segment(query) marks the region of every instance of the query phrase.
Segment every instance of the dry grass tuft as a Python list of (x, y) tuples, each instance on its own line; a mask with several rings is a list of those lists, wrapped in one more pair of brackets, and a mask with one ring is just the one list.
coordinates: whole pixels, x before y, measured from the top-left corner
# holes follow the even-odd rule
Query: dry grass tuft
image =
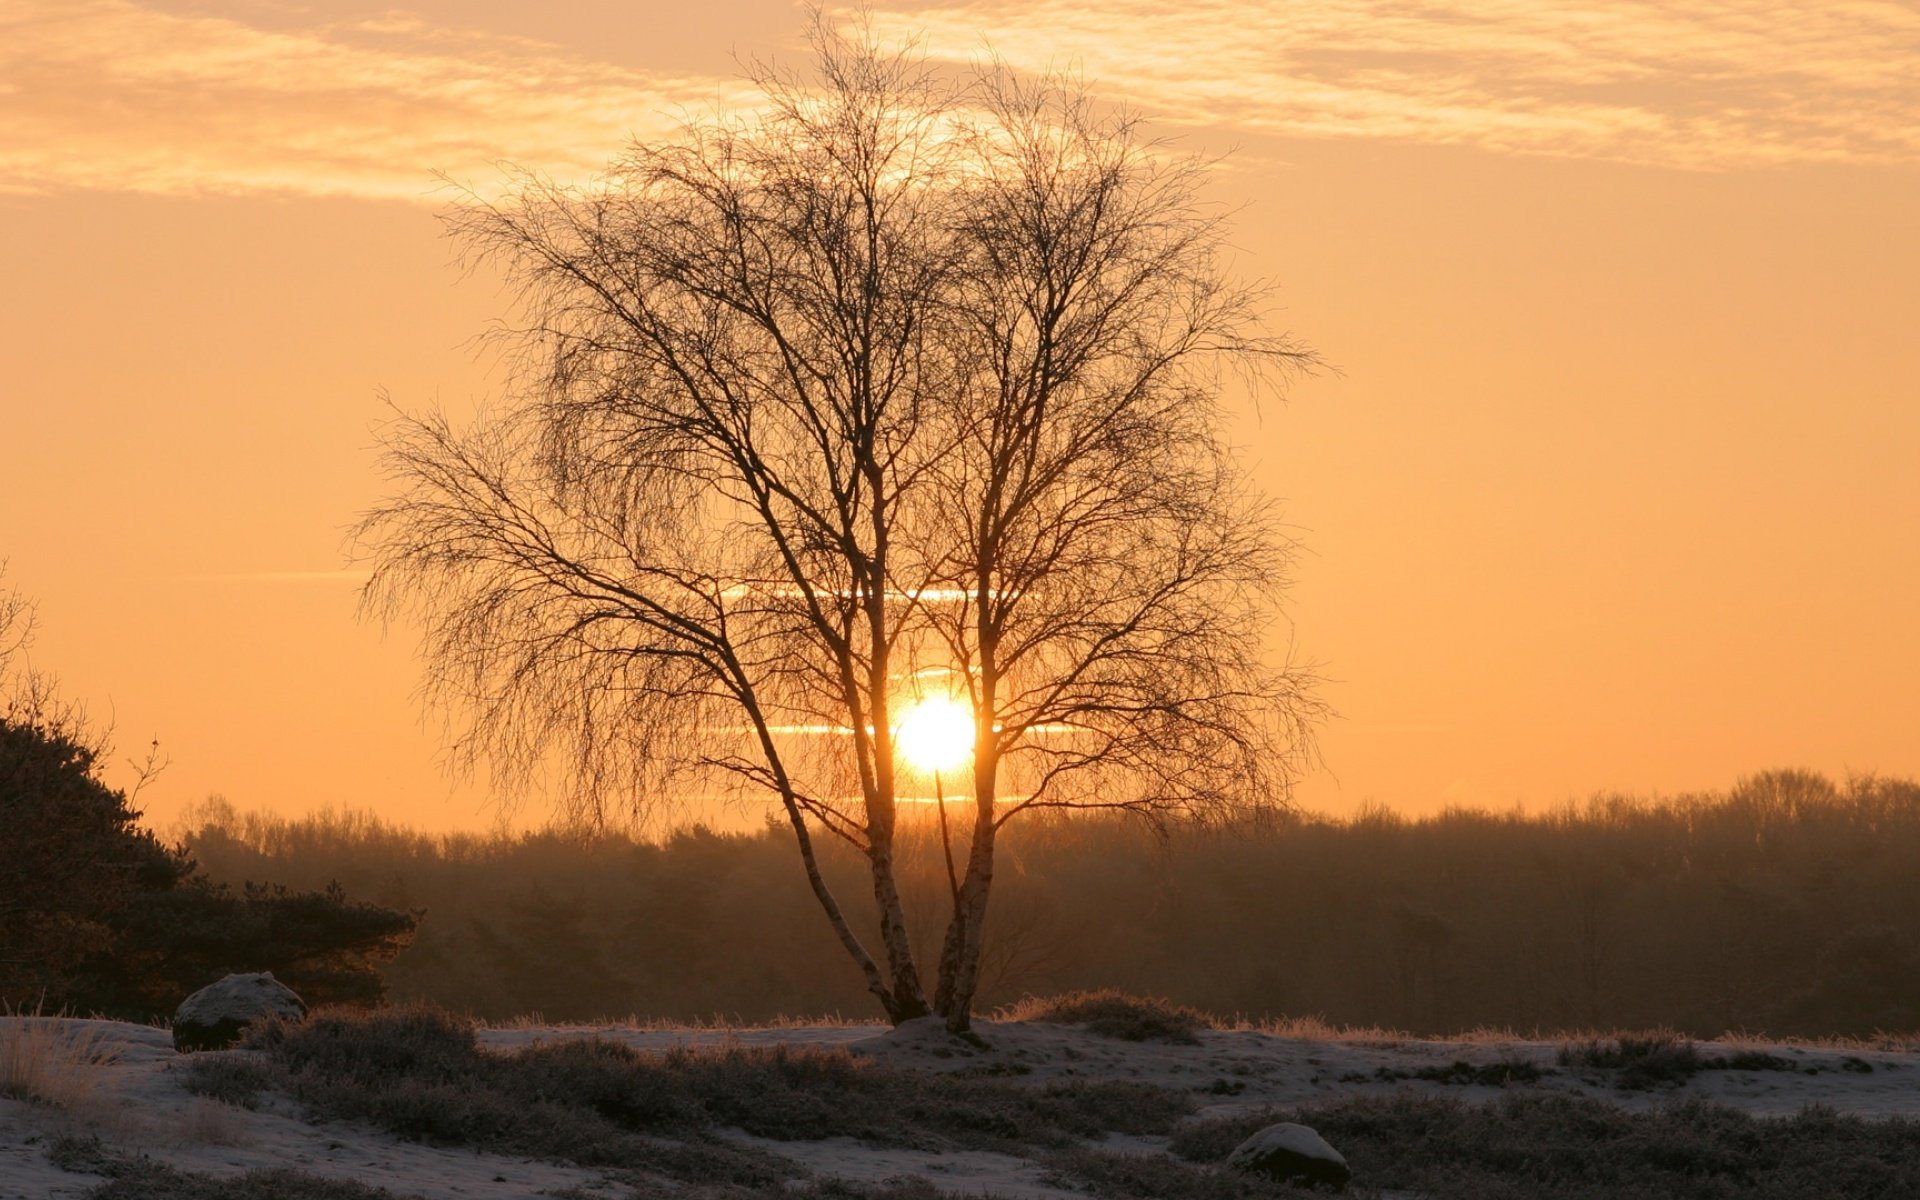
[(1274, 1018), (1260, 1021), (1237, 1020), (1222, 1027), (1237, 1031), (1253, 1031), (1276, 1037), (1392, 1048), (1417, 1039), (1409, 1032), (1373, 1026), (1340, 1026), (1332, 1024), (1318, 1016)]
[(1839, 1035), (1827, 1036), (1777, 1036), (1736, 1031), (1729, 1031), (1714, 1038), (1701, 1040), (1735, 1049), (1753, 1049), (1767, 1047), (1784, 1047), (1837, 1052), (1920, 1053), (1920, 1031), (1899, 1032), (1881, 1031), (1868, 1036), (1855, 1037)]
[(1190, 1045), (1199, 1044), (1198, 1032), (1218, 1028), (1214, 1017), (1194, 1008), (1177, 1005), (1164, 998), (1138, 997), (1112, 988), (1075, 992), (1045, 998), (1029, 997), (995, 1013), (995, 1020), (1082, 1025), (1095, 1034), (1131, 1041), (1157, 1041)]
[(1536, 1044), (1590, 1043), (1625, 1038), (1683, 1040), (1736, 1052), (1784, 1047), (1837, 1052), (1920, 1053), (1920, 1033), (1881, 1032), (1868, 1037), (1829, 1036), (1825, 1037), (1786, 1036), (1730, 1031), (1713, 1038), (1689, 1038), (1671, 1029), (1645, 1031), (1586, 1028), (1538, 1027), (1525, 1031), (1509, 1027), (1484, 1026), (1446, 1034), (1417, 1034), (1407, 1030), (1373, 1026), (1341, 1026), (1316, 1016), (1251, 1019), (1240, 1017), (1216, 1020), (1212, 1027), (1233, 1032), (1256, 1032), (1275, 1037), (1396, 1049), (1410, 1044), (1500, 1046)]
[(86, 1099), (96, 1083), (94, 1068), (114, 1062), (120, 1051), (107, 1043), (103, 1025), (42, 1015), (34, 1013), (7, 1012), (0, 1016), (0, 1095), (68, 1110)]

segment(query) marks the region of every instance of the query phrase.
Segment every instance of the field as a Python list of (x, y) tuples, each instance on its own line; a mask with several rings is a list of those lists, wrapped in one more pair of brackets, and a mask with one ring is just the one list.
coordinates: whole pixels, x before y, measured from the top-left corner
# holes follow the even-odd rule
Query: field
[(1174, 1006), (1096, 995), (1006, 1009), (970, 1045), (927, 1025), (789, 1024), (761, 1027), (476, 1025), (424, 1008), (321, 1017), (254, 1037), (249, 1048), (181, 1057), (163, 1029), (118, 1022), (1, 1018), (8, 1095), (0, 1098), (0, 1197), (112, 1200), (607, 1197), (930, 1199), (941, 1196), (1139, 1200), (1283, 1195), (1284, 1188), (1226, 1173), (1218, 1164), (1243, 1136), (1277, 1119), (1312, 1124), (1350, 1160), (1358, 1197), (1910, 1197), (1920, 1193), (1920, 1052), (1902, 1041), (1779, 1043), (1613, 1034), (1529, 1040), (1488, 1034), (1441, 1040), (1310, 1025), (1230, 1027)]

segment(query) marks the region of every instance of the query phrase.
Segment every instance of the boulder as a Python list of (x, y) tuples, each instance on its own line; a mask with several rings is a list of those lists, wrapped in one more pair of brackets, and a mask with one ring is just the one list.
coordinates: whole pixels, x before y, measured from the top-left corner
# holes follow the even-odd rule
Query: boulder
[(1336, 1192), (1342, 1191), (1352, 1174), (1343, 1156), (1309, 1127), (1293, 1123), (1277, 1123), (1256, 1132), (1235, 1148), (1225, 1161), (1229, 1167), (1266, 1176), (1280, 1182), (1315, 1188), (1324, 1184)]
[(174, 1046), (180, 1052), (223, 1048), (232, 1045), (250, 1025), (271, 1018), (297, 1021), (304, 1018), (308, 1009), (298, 995), (275, 979), (271, 972), (232, 974), (190, 995), (178, 1008), (172, 1022)]

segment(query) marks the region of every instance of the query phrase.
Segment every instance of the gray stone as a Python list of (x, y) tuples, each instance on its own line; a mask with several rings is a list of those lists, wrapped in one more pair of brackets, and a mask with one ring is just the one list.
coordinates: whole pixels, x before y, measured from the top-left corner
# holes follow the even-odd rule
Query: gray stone
[(174, 1046), (180, 1052), (223, 1048), (236, 1042), (248, 1027), (270, 1017), (299, 1022), (308, 1012), (303, 1001), (289, 988), (275, 980), (271, 972), (231, 975), (190, 995), (178, 1008), (172, 1023)]
[(1280, 1182), (1315, 1188), (1326, 1185), (1336, 1192), (1342, 1191), (1352, 1174), (1343, 1156), (1309, 1127), (1293, 1123), (1279, 1123), (1260, 1130), (1243, 1141), (1225, 1160), (1229, 1167), (1266, 1176)]

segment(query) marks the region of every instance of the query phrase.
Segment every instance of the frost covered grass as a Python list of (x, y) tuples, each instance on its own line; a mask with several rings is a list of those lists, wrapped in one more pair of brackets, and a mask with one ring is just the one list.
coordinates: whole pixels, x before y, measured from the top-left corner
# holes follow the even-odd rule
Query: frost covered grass
[(217, 1177), (175, 1168), (149, 1159), (129, 1157), (111, 1152), (97, 1137), (64, 1137), (55, 1142), (48, 1156), (63, 1171), (102, 1176), (106, 1181), (86, 1194), (86, 1200), (404, 1200), (389, 1190), (282, 1168), (256, 1170), (233, 1176)]
[(89, 1096), (94, 1083), (93, 1068), (112, 1062), (117, 1053), (103, 1033), (105, 1026), (41, 1016), (37, 1014), (9, 1013), (0, 1016), (0, 1095), (61, 1108), (71, 1108)]
[[(107, 1150), (97, 1138), (68, 1138), (58, 1141), (49, 1155), (62, 1170), (102, 1176), (106, 1181), (85, 1194), (85, 1200), (410, 1200), (409, 1196), (388, 1189), (288, 1168), (257, 1169), (236, 1175), (213, 1175), (179, 1168), (145, 1158), (126, 1157)], [(941, 1192), (920, 1180), (865, 1186), (835, 1181), (804, 1181), (788, 1179), (747, 1186), (735, 1185), (674, 1187), (669, 1194), (643, 1187), (627, 1194), (634, 1199), (670, 1194), (674, 1200), (942, 1200)], [(606, 1200), (607, 1190), (542, 1192), (559, 1200)]]
[[(1808, 1071), (1815, 1074), (1820, 1068), (1803, 1068), (1790, 1059), (1757, 1047), (1697, 1043), (1669, 1030), (1642, 1034), (1620, 1034), (1576, 1040), (1562, 1045), (1555, 1056), (1560, 1065), (1576, 1071), (1613, 1071), (1615, 1085), (1626, 1091), (1645, 1091), (1680, 1085), (1703, 1071), (1788, 1072)], [(1875, 1067), (1857, 1056), (1842, 1058), (1838, 1070), (1873, 1074)], [(1702, 1053), (1702, 1045), (1728, 1051), (1716, 1054)]]
[(1338, 1148), (1367, 1187), (1411, 1190), (1430, 1200), (1520, 1200), (1549, 1195), (1559, 1200), (1798, 1200), (1813, 1196), (1843, 1196), (1853, 1200), (1901, 1200), (1920, 1194), (1920, 1122), (1902, 1119), (1866, 1120), (1812, 1107), (1790, 1118), (1759, 1119), (1724, 1106), (1692, 1101), (1638, 1112), (1583, 1097), (1516, 1092), (1479, 1106), (1405, 1092), (1287, 1110), (1269, 1109), (1187, 1124), (1175, 1133), (1170, 1148), (1176, 1156), (1197, 1163), (1219, 1163), (1244, 1137), (1274, 1121), (1307, 1123)]
[(1263, 1200), (1270, 1197), (1297, 1197), (1304, 1194), (1299, 1190), (1262, 1177), (1227, 1172), (1211, 1164), (1200, 1164), (1160, 1155), (1114, 1152), (1085, 1147), (1050, 1154), (1046, 1160), (1049, 1181), (1104, 1200)]
[(693, 1182), (760, 1187), (795, 1175), (791, 1163), (720, 1139), (714, 1132), (726, 1128), (781, 1142), (847, 1137), (872, 1145), (1000, 1150), (1061, 1149), (1107, 1133), (1166, 1134), (1195, 1107), (1190, 1096), (1123, 1080), (1026, 1085), (988, 1076), (939, 1075), (874, 1063), (839, 1049), (794, 1046), (685, 1048), (653, 1053), (590, 1038), (536, 1044), (508, 1054), (481, 1049), (471, 1024), (432, 1010), (403, 1010), (364, 1015), (326, 1015), (299, 1026), (271, 1026), (250, 1040), (247, 1053), (198, 1056), (187, 1065), (187, 1087), (199, 1094), (245, 1106), (264, 1088), (286, 1092), (316, 1117), (359, 1120), (406, 1138), (591, 1166), (643, 1168)]
[[(81, 1181), (49, 1162), (0, 1116), (0, 1195), (51, 1195), (55, 1180), (91, 1200), (384, 1200), (376, 1185), (402, 1197), (672, 1197), (676, 1200), (919, 1200), (1045, 1195), (1049, 1186), (1094, 1200), (1255, 1200), (1293, 1193), (1224, 1168), (1226, 1154), (1250, 1133), (1280, 1119), (1312, 1125), (1349, 1159), (1354, 1196), (1403, 1195), (1439, 1200), (1549, 1196), (1586, 1200), (1777, 1200), (1808, 1195), (1888, 1200), (1920, 1197), (1920, 1061), (1895, 1052), (1700, 1041), (1662, 1030), (1461, 1046), (1415, 1038), (1393, 1047), (1186, 1025), (1200, 1045), (1096, 1033), (1088, 1012), (1160, 1034), (1169, 1015), (1158, 1003), (1108, 993), (1097, 1006), (1053, 1005), (1077, 1023), (982, 1023), (983, 1044), (954, 1042), (933, 1022), (861, 1037), (818, 1026), (777, 1033), (526, 1026), (506, 1034), (433, 1009), (318, 1014), (302, 1024), (262, 1027), (242, 1049), (177, 1057), (165, 1035), (131, 1026), (102, 1026), (120, 1061), (94, 1070), (95, 1094), (77, 1109), (35, 1111), (13, 1104), (39, 1131), (82, 1130), (109, 1147)], [(145, 1114), (122, 1130), (98, 1118), (117, 1112)], [(80, 1033), (100, 1023), (54, 1022)]]
[[(1094, 1031), (1128, 1040), (1167, 1040), (1186, 1045), (1185, 1035), (1205, 1030), (1259, 1033), (1274, 1037), (1346, 1045), (1395, 1048), (1414, 1043), (1499, 1046), (1520, 1042), (1558, 1041), (1569, 1044), (1652, 1037), (1679, 1039), (1687, 1036), (1671, 1030), (1635, 1031), (1586, 1028), (1485, 1026), (1443, 1034), (1426, 1034), (1379, 1025), (1342, 1025), (1316, 1015), (1255, 1017), (1216, 1014), (1161, 998), (1135, 996), (1113, 988), (1028, 997), (990, 1013), (991, 1020), (1079, 1024), (1099, 1019), (1105, 1027)], [(885, 1030), (888, 1023), (874, 1016), (848, 1016), (838, 1012), (821, 1015), (782, 1014), (751, 1020), (720, 1014), (697, 1020), (681, 1020), (635, 1014), (592, 1021), (550, 1022), (537, 1013), (499, 1020), (473, 1019), (479, 1030), (552, 1034), (617, 1033), (724, 1034), (771, 1030)], [(1920, 1053), (1920, 1032), (1883, 1031), (1867, 1036), (1791, 1036), (1729, 1031), (1716, 1036), (1689, 1038), (1697, 1046), (1733, 1054), (1755, 1047), (1791, 1047), (1811, 1050)], [(1148, 1035), (1138, 1039), (1127, 1037), (1135, 1031)]]

